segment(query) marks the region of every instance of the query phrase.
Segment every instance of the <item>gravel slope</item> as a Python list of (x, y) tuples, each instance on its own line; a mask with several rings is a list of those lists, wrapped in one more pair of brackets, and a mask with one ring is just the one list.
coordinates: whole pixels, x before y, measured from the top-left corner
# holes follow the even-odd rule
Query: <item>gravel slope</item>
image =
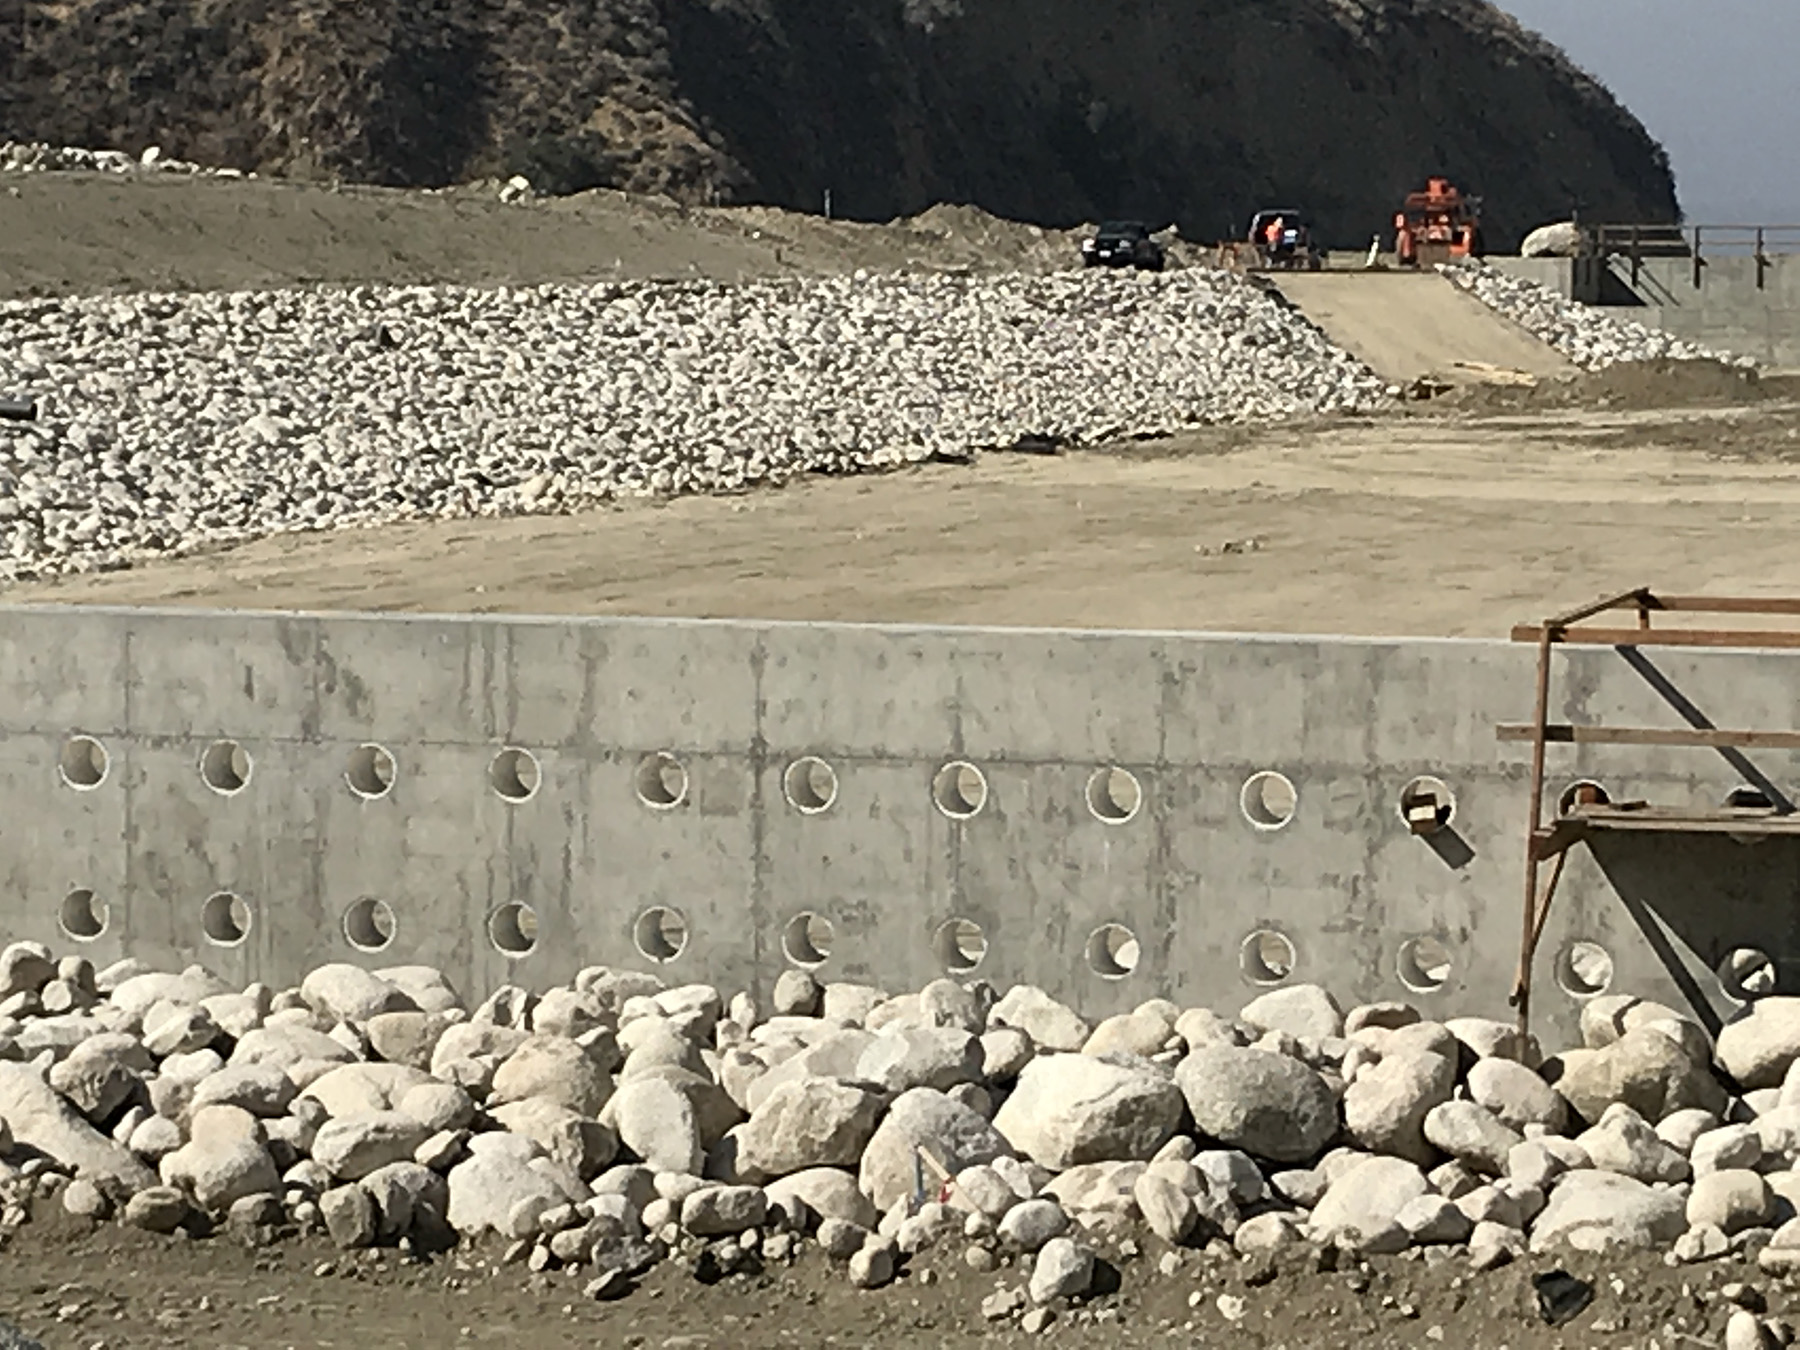
[(965, 277), (861, 273), (816, 281), (469, 288), (376, 288), (135, 296), (0, 303), (0, 384), (36, 397), (42, 420), (0, 435), (0, 578), (80, 571), (262, 534), (423, 518), (562, 511), (622, 496), (736, 490), (805, 473), (861, 473), (1041, 436), (1082, 444), (1193, 427), (1367, 408), (1385, 399), (1382, 384), (1275, 297), (1227, 273), (1190, 269), (1156, 277), (1129, 274)]

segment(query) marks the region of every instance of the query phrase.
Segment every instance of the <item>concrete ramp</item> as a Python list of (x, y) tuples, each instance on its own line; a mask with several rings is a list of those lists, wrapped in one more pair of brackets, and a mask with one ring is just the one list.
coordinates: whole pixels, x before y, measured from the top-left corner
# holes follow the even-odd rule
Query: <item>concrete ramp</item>
[(1557, 351), (1434, 272), (1327, 272), (1284, 275), (1270, 278), (1284, 295), (1335, 342), (1385, 378), (1404, 385), (1429, 376), (1453, 384), (1518, 383), (1573, 374), (1577, 368)]

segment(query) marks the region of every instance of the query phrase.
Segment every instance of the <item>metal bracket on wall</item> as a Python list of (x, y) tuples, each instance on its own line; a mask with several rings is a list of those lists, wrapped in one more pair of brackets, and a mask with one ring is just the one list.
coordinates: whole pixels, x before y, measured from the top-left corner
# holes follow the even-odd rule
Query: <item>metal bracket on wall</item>
[[(1800, 649), (1800, 628), (1709, 629), (1653, 626), (1652, 614), (1743, 615), (1800, 621), (1800, 598), (1749, 598), (1666, 596), (1641, 588), (1604, 598), (1536, 625), (1514, 627), (1511, 640), (1536, 644), (1538, 652), (1534, 722), (1525, 725), (1503, 724), (1496, 729), (1499, 741), (1531, 743), (1530, 802), (1521, 949), (1511, 1002), (1517, 1010), (1521, 1034), (1528, 1032), (1533, 964), (1570, 849), (1602, 832), (1653, 832), (1667, 834), (1726, 834), (1745, 837), (1800, 834), (1800, 816), (1791, 802), (1770, 800), (1706, 811), (1651, 806), (1644, 802), (1611, 802), (1597, 785), (1581, 785), (1546, 824), (1543, 799), (1547, 745), (1554, 743), (1734, 749), (1800, 749), (1800, 730), (1725, 730), (1702, 726), (1676, 729), (1558, 724), (1549, 722), (1552, 647), (1567, 646)], [(1634, 627), (1602, 627), (1591, 622), (1617, 610), (1636, 613)], [(1539, 891), (1540, 866), (1547, 861), (1554, 863), (1546, 885)]]

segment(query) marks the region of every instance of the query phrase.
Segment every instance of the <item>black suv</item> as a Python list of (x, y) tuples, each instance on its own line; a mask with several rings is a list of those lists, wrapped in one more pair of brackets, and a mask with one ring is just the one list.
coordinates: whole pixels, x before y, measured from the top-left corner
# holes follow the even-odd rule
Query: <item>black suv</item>
[(1151, 235), (1149, 227), (1140, 221), (1104, 222), (1093, 238), (1082, 242), (1083, 266), (1134, 267), (1140, 270), (1161, 272), (1164, 267), (1165, 257), (1163, 248)]

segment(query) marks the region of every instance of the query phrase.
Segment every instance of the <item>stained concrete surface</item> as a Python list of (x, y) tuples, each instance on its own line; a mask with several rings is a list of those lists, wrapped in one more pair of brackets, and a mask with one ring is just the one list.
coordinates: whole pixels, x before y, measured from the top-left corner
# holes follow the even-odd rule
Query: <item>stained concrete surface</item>
[[(1532, 651), (1512, 644), (612, 619), (554, 620), (20, 608), (0, 610), (0, 810), (10, 841), (0, 868), (0, 916), (9, 934), (170, 966), (200, 960), (231, 981), (286, 984), (320, 961), (438, 965), (472, 999), (508, 981), (541, 988), (603, 963), (764, 992), (786, 966), (904, 989), (944, 974), (1037, 984), (1097, 1017), (1157, 995), (1223, 1008), (1283, 979), (1317, 979), (1351, 1002), (1404, 996), (1432, 1015), (1505, 1010), (1516, 948), (1526, 812), (1525, 747), (1496, 740), (1495, 725), (1529, 716)], [(1732, 1006), (1713, 970), (1733, 947), (1758, 946), (1794, 977), (1800, 933), (1769, 927), (1766, 906), (1789, 893), (1798, 855), (1781, 840), (1748, 849), (1727, 838), (1687, 851), (1646, 844), (1574, 862), (1546, 938), (1540, 1020), (1570, 1034), (1586, 985), (1572, 943), (1596, 943), (1617, 986), (1723, 1013)], [(1673, 654), (1646, 671), (1603, 650), (1570, 654), (1560, 672), (1555, 714), (1578, 721), (1682, 726), (1684, 698), (1721, 726), (1790, 724), (1800, 657)], [(1560, 747), (1552, 759), (1552, 793), (1581, 776), (1670, 805), (1714, 805), (1745, 780), (1741, 764), (1710, 752)], [(1430, 838), (1409, 832), (1400, 804), (1417, 791), (1434, 792), (1445, 818)], [(1755, 754), (1756, 775), (1794, 794), (1795, 754)]]

